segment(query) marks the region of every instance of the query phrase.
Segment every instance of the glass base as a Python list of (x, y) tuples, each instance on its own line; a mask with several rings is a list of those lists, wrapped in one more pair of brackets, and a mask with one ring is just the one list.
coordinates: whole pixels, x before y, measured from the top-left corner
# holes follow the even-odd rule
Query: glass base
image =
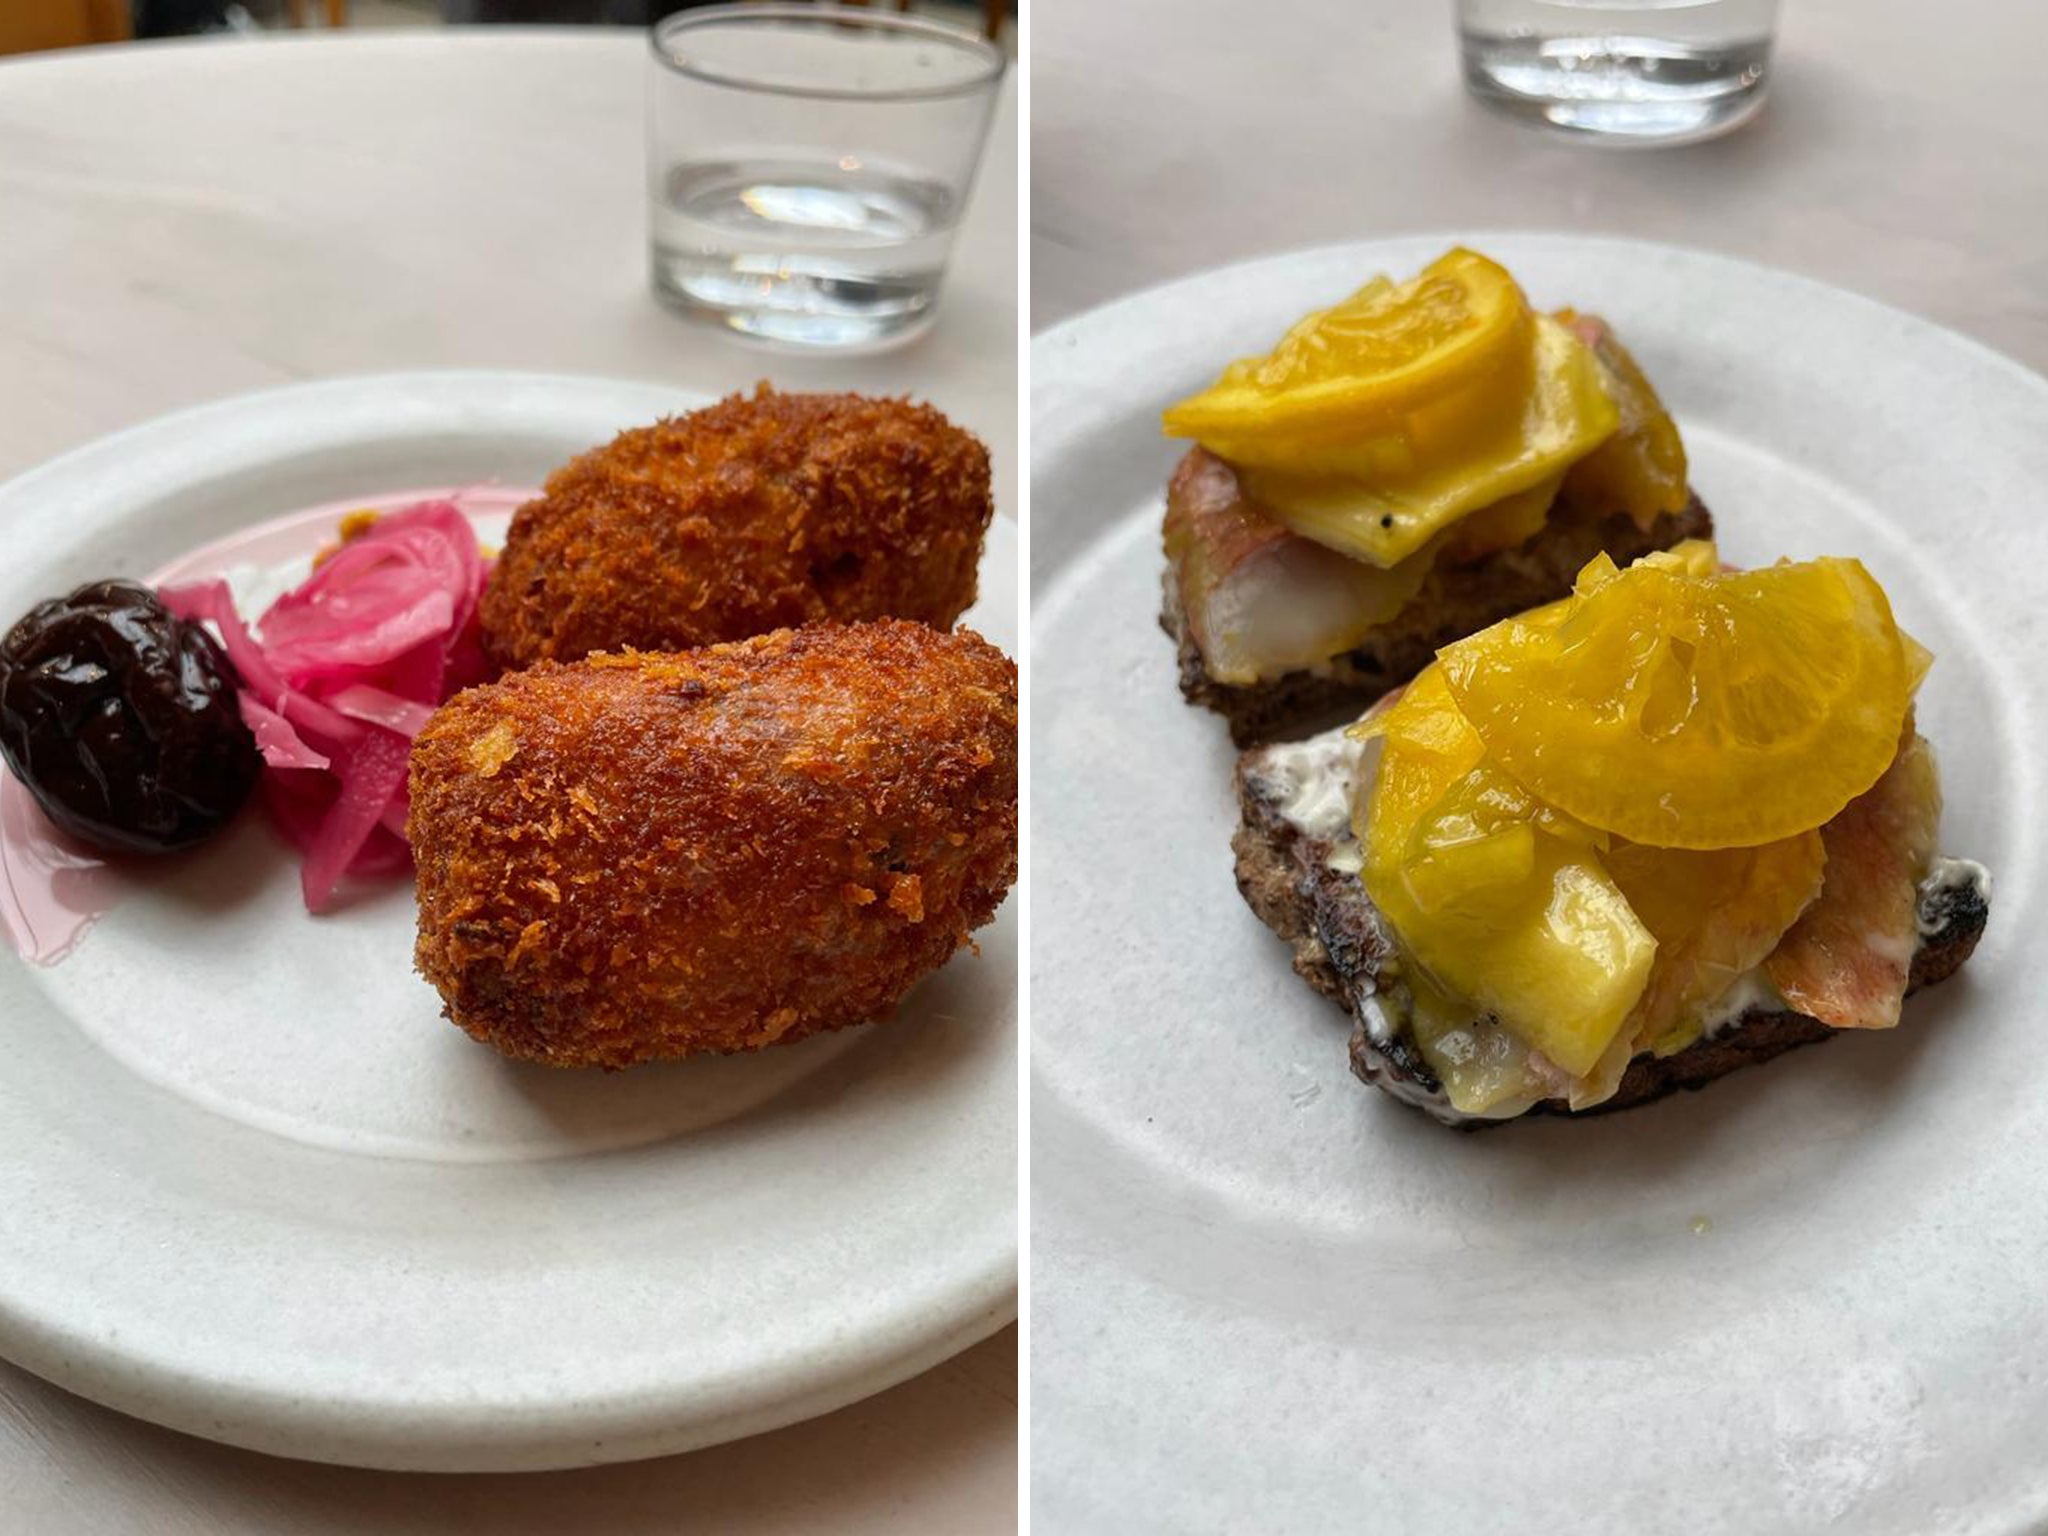
[(777, 349), (850, 353), (886, 350), (910, 342), (930, 328), (936, 316), (937, 279), (888, 277), (835, 264), (798, 263), (786, 258), (710, 258), (655, 249), (651, 252), (651, 285), (657, 297), (674, 308), (721, 326), (740, 338)]
[(1601, 142), (1625, 145), (1665, 145), (1700, 141), (1727, 132), (1755, 114), (1764, 102), (1770, 50), (1769, 38), (1706, 50), (1646, 38), (1593, 36), (1550, 38), (1465, 33), (1461, 39), (1466, 83), (1475, 96), (1492, 109)]

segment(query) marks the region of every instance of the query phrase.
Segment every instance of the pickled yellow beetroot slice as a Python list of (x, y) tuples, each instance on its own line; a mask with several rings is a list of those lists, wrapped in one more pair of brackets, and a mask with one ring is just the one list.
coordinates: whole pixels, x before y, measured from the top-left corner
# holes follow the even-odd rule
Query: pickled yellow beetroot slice
[(1491, 759), (1542, 800), (1594, 827), (1648, 846), (1703, 849), (1756, 846), (1820, 826), (1875, 782), (1894, 757), (1917, 671), (1882, 589), (1858, 560), (1824, 559), (1737, 573), (1700, 570), (1704, 562), (1643, 561), (1623, 572), (1588, 566), (1572, 599), (1484, 630), (1440, 653), (1448, 689)]

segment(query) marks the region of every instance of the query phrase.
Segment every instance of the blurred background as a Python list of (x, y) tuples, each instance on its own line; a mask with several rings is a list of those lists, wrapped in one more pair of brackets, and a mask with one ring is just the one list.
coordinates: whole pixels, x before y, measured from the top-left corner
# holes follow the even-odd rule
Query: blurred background
[[(378, 28), (476, 23), (645, 25), (708, 0), (465, 0), (7, 0), (0, 8), (0, 54), (152, 38), (318, 27)], [(882, 0), (883, 4), (955, 24), (980, 28), (989, 36), (1014, 39), (1015, 0)]]
[[(1783, 0), (1771, 58), (1768, 102), (1725, 136), (1668, 148), (1611, 148), (1493, 111), (1470, 90), (1453, 3), (1301, 3), (1255, 9), (1237, 0), (1033, 0), (1032, 17), (1031, 305), (1034, 328), (1180, 274), (1294, 247), (1420, 232), (1550, 229), (1660, 240), (1764, 262), (1855, 289), (1959, 329), (2042, 370), (2048, 366), (2048, 104), (2037, 79), (2048, 15), (2038, 0), (1992, 0), (1950, 9), (1915, 0)], [(1597, 14), (1618, 4), (1542, 3), (1526, 9)], [(1659, 0), (1636, 7), (1662, 17), (1677, 13)]]

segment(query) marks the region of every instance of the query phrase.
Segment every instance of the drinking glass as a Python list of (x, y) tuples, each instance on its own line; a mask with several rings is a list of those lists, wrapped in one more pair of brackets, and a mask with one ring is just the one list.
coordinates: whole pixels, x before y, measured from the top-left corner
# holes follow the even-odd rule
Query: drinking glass
[(1652, 144), (1696, 141), (1729, 130), (1753, 114), (1763, 104), (1779, 0), (1456, 0), (1464, 73), (1468, 88), (1485, 103), (1515, 115), (1608, 142)]
[(870, 349), (906, 340), (932, 323), (951, 244), (978, 163), (1006, 61), (1000, 49), (970, 33), (896, 13), (804, 4), (746, 4), (682, 11), (654, 27), (649, 117), (650, 272), (657, 295), (753, 338), (800, 348)]

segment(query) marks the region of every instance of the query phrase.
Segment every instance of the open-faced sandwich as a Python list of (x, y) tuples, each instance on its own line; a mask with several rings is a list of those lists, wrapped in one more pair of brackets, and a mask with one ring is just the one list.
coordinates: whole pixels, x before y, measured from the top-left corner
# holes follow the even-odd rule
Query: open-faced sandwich
[(1932, 657), (1897, 626), (1884, 591), (1857, 560), (1823, 559), (1741, 572), (1721, 569), (1711, 543), (1691, 541), (1623, 568), (1601, 555), (1582, 569), (1570, 596), (1450, 644), (1412, 682), (1347, 729), (1245, 752), (1239, 766), (1238, 883), (1256, 913), (1293, 947), (1296, 971), (1356, 1015), (1350, 1055), (1356, 1075), (1451, 1124), (1632, 1106), (1846, 1030), (1894, 1027), (1907, 993), (1950, 976), (1972, 952), (1988, 917), (1989, 877), (1978, 864), (1936, 856), (1941, 799), (1933, 752), (1915, 730), (1913, 700)]
[(1172, 476), (1163, 528), (1168, 565), (1163, 623), (1179, 645), (1182, 693), (1225, 716), (1239, 745), (1293, 734), (1366, 704), (1419, 672), (1441, 645), (1565, 593), (1584, 562), (1603, 552), (1620, 562), (1713, 532), (1707, 512), (1689, 488), (1679, 432), (1641, 371), (1604, 323), (1591, 315), (1535, 312), (1506, 270), (1475, 252), (1455, 248), (1405, 284), (1381, 276), (1335, 307), (1306, 316), (1265, 356), (1233, 362), (1214, 385), (1165, 412), (1166, 433), (1196, 441)]

